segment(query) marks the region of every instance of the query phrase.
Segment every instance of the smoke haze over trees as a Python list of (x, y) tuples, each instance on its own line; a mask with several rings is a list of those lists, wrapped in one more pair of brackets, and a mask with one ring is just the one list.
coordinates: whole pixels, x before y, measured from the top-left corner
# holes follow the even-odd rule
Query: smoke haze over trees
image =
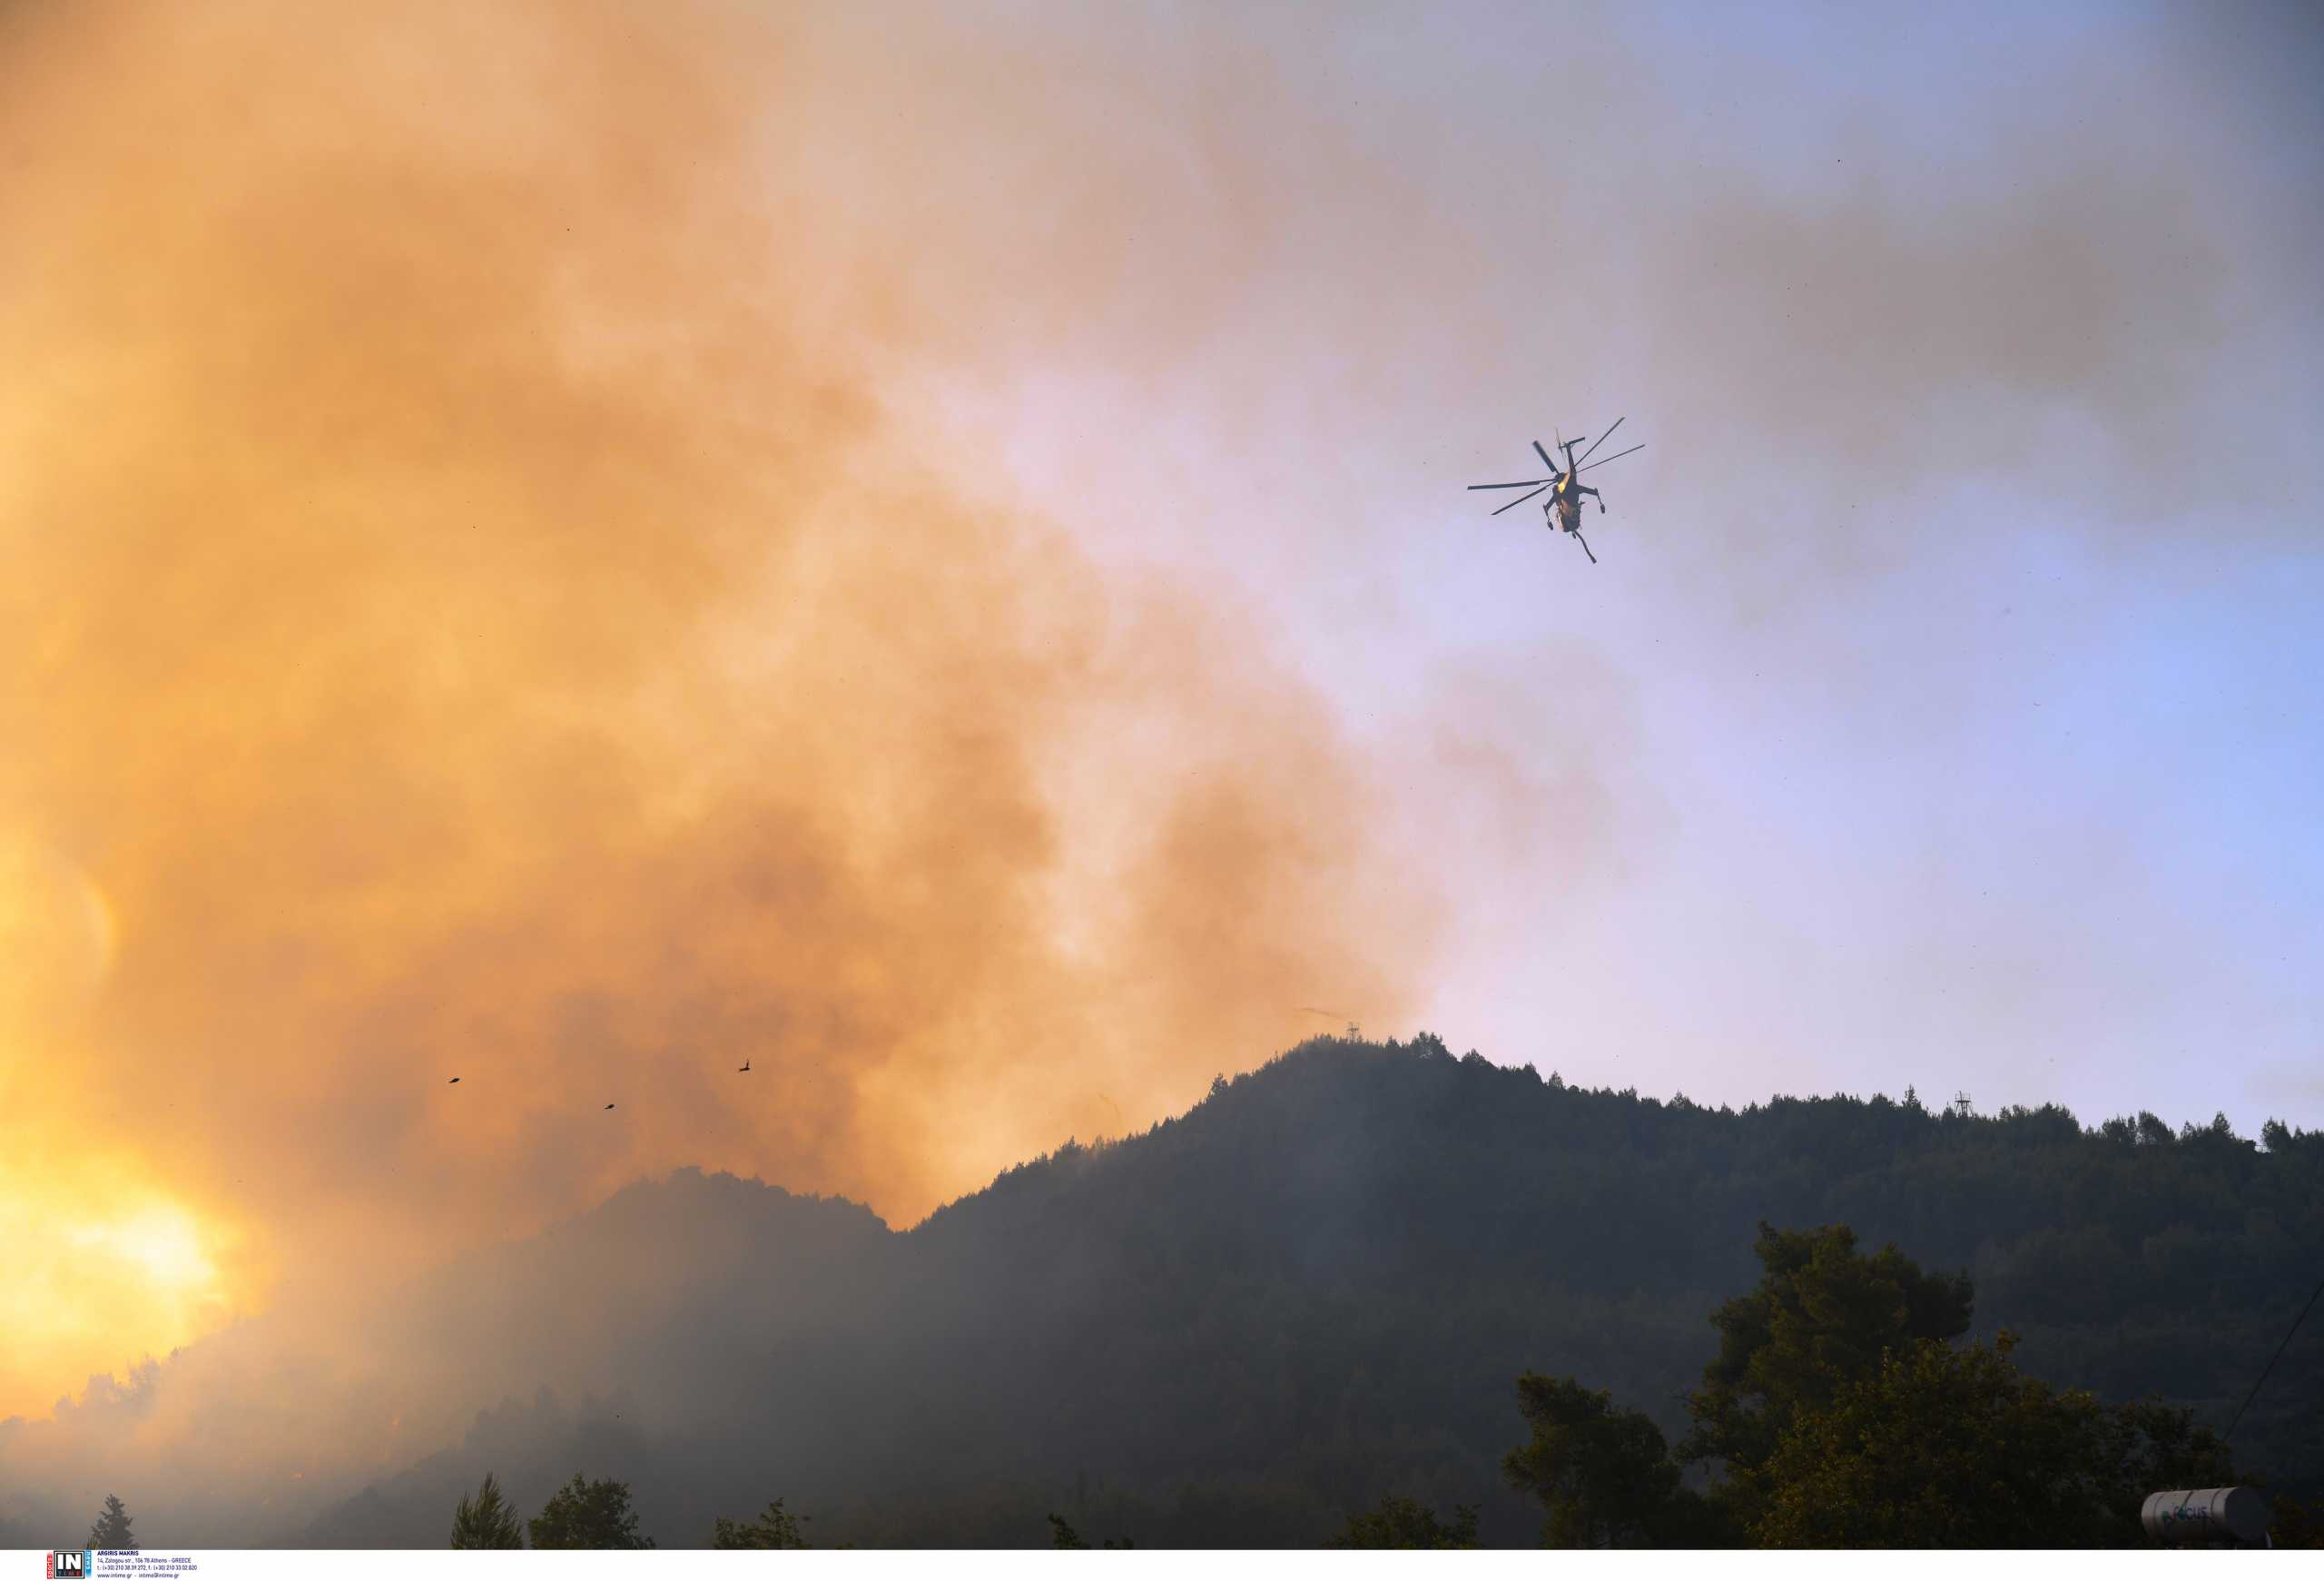
[[(1229, 1083), (1187, 1113), (1122, 1143), (1063, 1147), (899, 1235), (860, 1207), (694, 1171), (625, 1189), (590, 1212), (412, 1286), (359, 1335), (363, 1350), (402, 1364), (316, 1380), (293, 1416), (267, 1385), (307, 1366), (290, 1334), (262, 1320), (229, 1330), (56, 1419), (0, 1428), (0, 1482), (48, 1508), (110, 1478), (184, 1542), (441, 1546), (447, 1515), (493, 1469), (517, 1508), (536, 1510), (576, 1471), (627, 1484), (642, 1536), (692, 1546), (778, 1489), (825, 1542), (1037, 1543), (1047, 1515), (1138, 1542), (1321, 1543), (1390, 1497), (1438, 1512), (1474, 1505), (1485, 1543), (1531, 1543), (1541, 1507), (1502, 1483), (1502, 1458), (1524, 1435), (1512, 1385), (1523, 1372), (1579, 1378), (1679, 1443), (1690, 1425), (1678, 1403), (1748, 1313), (1758, 1224), (1849, 1224), (1866, 1248), (1895, 1241), (1934, 1283), (1900, 1338), (1950, 1329), (1944, 1270), (1966, 1270), (1975, 1283), (1973, 1341), (2007, 1327), (2026, 1375), (2122, 1403), (2154, 1392), (2223, 1426), (2324, 1261), (2324, 1136), (2270, 1125), (2263, 1148), (2222, 1128), (2136, 1116), (2086, 1131), (2058, 1110), (1973, 1116), (1878, 1098), (1783, 1099), (1735, 1112), (1596, 1090), (1452, 1053), (1426, 1037), (1403, 1047), (1321, 1040)], [(2235, 1439), (2238, 1467), (2294, 1494), (2324, 1487), (2324, 1349), (2310, 1334), (2289, 1352)], [(348, 1423), (395, 1418), (389, 1457), (340, 1459)], [(177, 1417), (212, 1424), (207, 1455), (137, 1428)], [(306, 1473), (249, 1468), (256, 1447)], [(1728, 1431), (1756, 1432), (1748, 1400)]]

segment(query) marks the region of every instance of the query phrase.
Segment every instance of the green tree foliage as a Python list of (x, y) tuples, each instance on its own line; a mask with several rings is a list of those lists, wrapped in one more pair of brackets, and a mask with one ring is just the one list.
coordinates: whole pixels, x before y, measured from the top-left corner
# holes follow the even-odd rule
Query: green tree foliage
[(2023, 1375), (2009, 1358), (2014, 1341), (2005, 1330), (1993, 1345), (1952, 1346), (1926, 1339), (1883, 1358), (1869, 1375), (1841, 1385), (1827, 1403), (1797, 1412), (1754, 1480), (1764, 1496), (1751, 1509), (1748, 1534), (1758, 1546), (1830, 1547), (2107, 1547), (2138, 1545), (2140, 1505), (2157, 1487), (2230, 1484), (2233, 1471), (2219, 1441), (2179, 1415), (2136, 1405), (2109, 1410), (2086, 1390), (2059, 1389)]
[(1384, 1495), (1376, 1509), (1352, 1515), (1343, 1534), (1327, 1541), (1326, 1547), (1344, 1549), (1472, 1549), (1479, 1547), (1477, 1510), (1470, 1506), (1455, 1506), (1452, 1520), (1441, 1520), (1433, 1508), (1409, 1498)]
[(793, 1516), (785, 1510), (783, 1497), (773, 1500), (755, 1522), (737, 1522), (723, 1517), (716, 1518), (711, 1547), (721, 1549), (807, 1549), (810, 1546), (803, 1536), (804, 1517)]
[(133, 1517), (128, 1514), (123, 1502), (117, 1496), (108, 1494), (97, 1519), (91, 1528), (87, 1546), (95, 1550), (133, 1550), (140, 1546), (132, 1530)]
[(1540, 1538), (1543, 1546), (1561, 1548), (1692, 1545), (1706, 1525), (1698, 1497), (1680, 1488), (1680, 1474), (1659, 1428), (1642, 1412), (1615, 1408), (1607, 1391), (1590, 1391), (1575, 1380), (1527, 1373), (1518, 1379), (1520, 1408), (1532, 1430), (1531, 1439), (1504, 1457), (1503, 1470), (1509, 1485), (1535, 1497), (1548, 1513)]
[(654, 1541), (638, 1536), (638, 1517), (631, 1508), (629, 1485), (612, 1479), (587, 1481), (577, 1472), (570, 1482), (555, 1493), (529, 1525), (532, 1546), (537, 1549), (635, 1549), (654, 1547)]
[(1795, 1412), (1827, 1403), (1841, 1386), (1871, 1374), (1885, 1354), (1917, 1340), (1949, 1340), (1968, 1330), (1974, 1293), (1968, 1274), (1926, 1275), (1892, 1244), (1868, 1258), (1857, 1250), (1855, 1231), (1839, 1224), (1811, 1230), (1778, 1230), (1761, 1221), (1754, 1247), (1763, 1275), (1753, 1291), (1718, 1306), (1710, 1319), (1719, 1334), (1719, 1350), (1688, 1405), (1695, 1426), (1679, 1451), (1688, 1461), (1717, 1457), (1746, 1472), (1764, 1462)]
[(457, 1506), (449, 1546), (456, 1549), (513, 1549), (524, 1546), (520, 1519), (505, 1499), (494, 1474), (487, 1472), (473, 1499), (464, 1495)]

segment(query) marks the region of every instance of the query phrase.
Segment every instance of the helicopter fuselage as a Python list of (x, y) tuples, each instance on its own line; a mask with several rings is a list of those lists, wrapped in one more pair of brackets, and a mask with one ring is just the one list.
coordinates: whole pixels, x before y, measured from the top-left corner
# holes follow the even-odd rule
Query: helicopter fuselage
[(1554, 525), (1570, 533), (1579, 533), (1581, 489), (1571, 458), (1571, 444), (1561, 446), (1566, 452), (1567, 466), (1557, 477), (1545, 509)]

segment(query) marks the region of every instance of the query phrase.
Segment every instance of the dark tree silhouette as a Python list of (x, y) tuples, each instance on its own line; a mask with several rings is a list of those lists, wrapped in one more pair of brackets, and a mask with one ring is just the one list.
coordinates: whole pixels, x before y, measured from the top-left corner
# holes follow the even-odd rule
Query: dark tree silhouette
[[(1053, 1512), (1047, 1517), (1051, 1531), (1051, 1549), (1088, 1549), (1090, 1546), (1068, 1522)], [(1101, 1546), (1108, 1550), (1128, 1550), (1136, 1548), (1135, 1543), (1128, 1539), (1106, 1539)]]
[(135, 1550), (139, 1546), (132, 1531), (132, 1517), (118, 1497), (108, 1493), (99, 1517), (90, 1531), (87, 1546), (94, 1550)]
[(524, 1546), (519, 1517), (504, 1498), (495, 1476), (487, 1471), (473, 1500), (464, 1495), (457, 1507), (449, 1546), (454, 1548), (475, 1549), (516, 1549)]
[(715, 1521), (711, 1547), (720, 1549), (807, 1549), (810, 1546), (803, 1537), (803, 1524), (808, 1517), (794, 1516), (785, 1510), (783, 1498), (773, 1499), (756, 1521), (738, 1522), (719, 1517)]
[(1575, 1380), (1528, 1373), (1517, 1380), (1521, 1410), (1533, 1429), (1531, 1440), (1505, 1456), (1502, 1470), (1511, 1486), (1535, 1497), (1549, 1514), (1540, 1539), (1546, 1547), (1656, 1546), (1693, 1533), (1678, 1466), (1671, 1458), (1663, 1434), (1642, 1412), (1614, 1408), (1608, 1392), (1587, 1390)]
[(587, 1481), (577, 1472), (572, 1481), (557, 1491), (528, 1525), (535, 1549), (635, 1549), (654, 1547), (654, 1541), (638, 1536), (638, 1517), (631, 1508), (629, 1485), (612, 1479)]
[(1384, 1495), (1376, 1509), (1352, 1515), (1343, 1534), (1326, 1542), (1326, 1547), (1343, 1549), (1471, 1549), (1478, 1547), (1478, 1513), (1473, 1507), (1456, 1506), (1451, 1521), (1441, 1520), (1433, 1509), (1410, 1498)]

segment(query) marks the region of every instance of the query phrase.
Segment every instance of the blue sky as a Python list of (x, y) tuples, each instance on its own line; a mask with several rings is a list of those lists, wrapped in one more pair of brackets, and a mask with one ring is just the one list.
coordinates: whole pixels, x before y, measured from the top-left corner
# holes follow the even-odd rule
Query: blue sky
[[(2324, 743), (2317, 499), (2319, 121), (2311, 85), (2322, 27), (2292, 7), (1894, 9), (1669, 7), (1587, 15), (1510, 6), (1339, 14), (1329, 29), (1211, 10), (1140, 14), (1147, 27), (1063, 20), (1042, 47), (1121, 92), (1128, 120), (1060, 109), (1077, 160), (1111, 172), (1057, 230), (1129, 237), (1067, 330), (971, 356), (925, 400), (964, 454), (1006, 457), (1011, 489), (1114, 563), (1213, 588), (1329, 695), (1456, 899), (1421, 1022), (1497, 1058), (1734, 1103), (1779, 1092), (1970, 1089), (1982, 1106), (2063, 1101), (2090, 1122), (2122, 1111), (2324, 1123), (2324, 842), (2314, 810)], [(1464, 483), (1528, 474), (1526, 440), (1622, 416), (1648, 450), (1600, 474), (1611, 510), (1587, 526), (1601, 566), (1544, 534), (1531, 505), (1489, 520)], [(967, 320), (1012, 273), (968, 259), (953, 283)], [(1043, 148), (994, 156), (1039, 191)]]

